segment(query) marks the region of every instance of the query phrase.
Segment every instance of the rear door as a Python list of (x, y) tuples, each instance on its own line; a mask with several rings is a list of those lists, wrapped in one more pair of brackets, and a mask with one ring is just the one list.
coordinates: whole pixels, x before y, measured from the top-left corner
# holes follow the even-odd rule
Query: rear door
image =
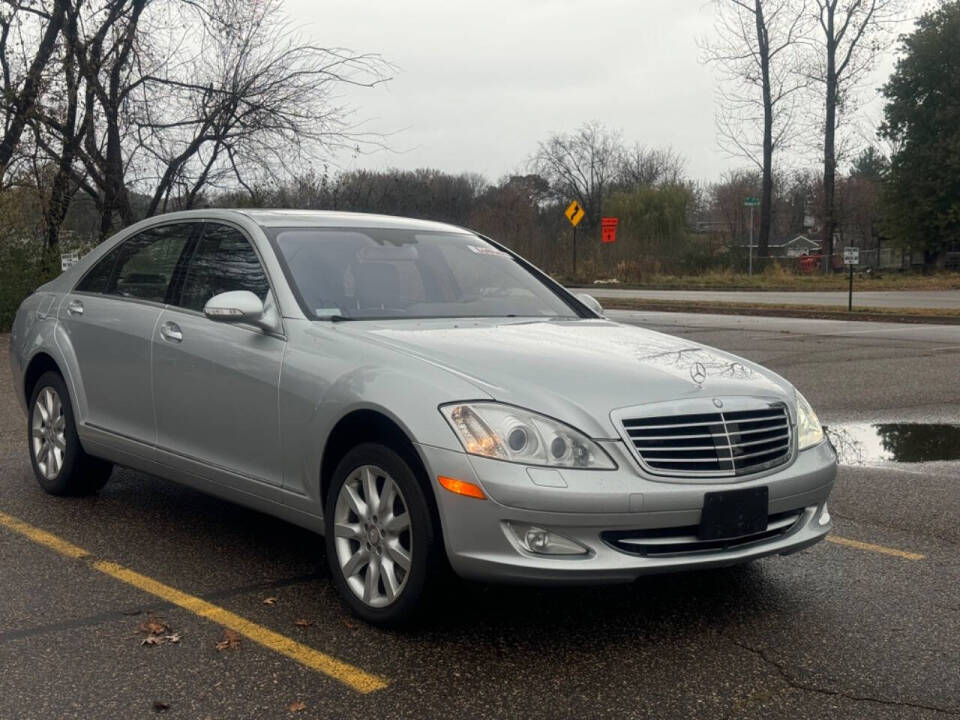
[(238, 228), (222, 223), (205, 221), (203, 234), (186, 266), (182, 287), (160, 318), (154, 333), (154, 381), (158, 429), (158, 448), (165, 454), (164, 461), (194, 472), (203, 472), (208, 478), (255, 492), (258, 484), (280, 486), (282, 477), (278, 412), (278, 385), (285, 340), (278, 334), (269, 333), (251, 325), (216, 322), (204, 317), (203, 307), (212, 296), (232, 290), (249, 290), (266, 302), (274, 302), (268, 279), (254, 246)]
[(198, 229), (198, 223), (175, 223), (147, 229), (123, 241), (90, 270), (60, 305), (59, 318), (75, 354), (80, 374), (78, 403), (83, 423), (149, 445), (154, 445), (156, 432), (151, 381), (151, 343), (154, 331), (181, 260), (185, 258), (192, 234)]

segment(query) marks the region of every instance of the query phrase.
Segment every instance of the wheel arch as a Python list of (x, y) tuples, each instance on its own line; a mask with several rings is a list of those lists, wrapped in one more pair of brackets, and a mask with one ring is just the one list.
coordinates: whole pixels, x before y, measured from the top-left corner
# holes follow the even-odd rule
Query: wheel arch
[(37, 382), (43, 374), (49, 371), (57, 372), (66, 382), (66, 378), (63, 370), (53, 356), (44, 351), (39, 351), (31, 357), (24, 372), (21, 390), (25, 403), (29, 404), (30, 399)]
[(438, 507), (426, 463), (408, 433), (398, 421), (383, 411), (371, 408), (359, 408), (349, 412), (339, 419), (330, 432), (324, 445), (320, 466), (320, 495), (321, 507), (325, 507), (328, 493), (336, 467), (345, 455), (354, 447), (365, 442), (374, 442), (382, 444), (398, 453), (409, 465), (424, 492), (435, 527), (438, 532), (442, 532)]

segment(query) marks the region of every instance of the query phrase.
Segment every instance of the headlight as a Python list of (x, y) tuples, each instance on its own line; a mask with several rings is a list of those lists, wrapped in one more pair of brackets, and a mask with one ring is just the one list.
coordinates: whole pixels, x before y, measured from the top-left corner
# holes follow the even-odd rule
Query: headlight
[(797, 415), (798, 449), (803, 450), (819, 443), (825, 438), (819, 419), (809, 403), (800, 392), (796, 391)]
[(595, 469), (616, 469), (616, 465), (599, 445), (580, 432), (551, 418), (511, 406), (488, 402), (444, 405), (440, 409), (468, 453), (501, 460), (544, 466)]

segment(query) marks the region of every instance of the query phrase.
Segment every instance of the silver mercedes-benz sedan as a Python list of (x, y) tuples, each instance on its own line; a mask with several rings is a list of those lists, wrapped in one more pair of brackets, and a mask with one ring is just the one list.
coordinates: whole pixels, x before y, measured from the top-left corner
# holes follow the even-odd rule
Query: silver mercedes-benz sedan
[(503, 245), (451, 225), (393, 217), (329, 212), (203, 210), (154, 217), (120, 232), (23, 302), (13, 325), (10, 359), (27, 419), (28, 448), (38, 482), (52, 495), (77, 495), (99, 491), (115, 463), (155, 474), (286, 519), (323, 534), (332, 578), (347, 604), (367, 621), (387, 624), (409, 619), (448, 568), (465, 578), (538, 583), (627, 582), (647, 573), (723, 566), (796, 551), (821, 540), (832, 527), (826, 501), (836, 474), (836, 457), (809, 402), (784, 379), (752, 362), (690, 341), (610, 321), (592, 297), (572, 294)]

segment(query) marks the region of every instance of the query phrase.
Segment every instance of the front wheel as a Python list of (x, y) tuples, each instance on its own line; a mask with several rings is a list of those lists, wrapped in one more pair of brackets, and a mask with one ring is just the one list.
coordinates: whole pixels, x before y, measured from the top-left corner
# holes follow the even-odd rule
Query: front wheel
[(28, 418), (28, 445), (32, 467), (39, 483), (46, 492), (53, 495), (85, 495), (97, 492), (108, 480), (112, 467), (110, 463), (87, 454), (80, 445), (69, 395), (63, 378), (56, 372), (51, 371), (43, 374), (36, 383), (30, 398)]
[(328, 561), (334, 583), (344, 600), (357, 615), (369, 622), (380, 625), (397, 625), (412, 618), (422, 606), (431, 575), (438, 565), (438, 538), (424, 492), (413, 471), (404, 459), (390, 448), (374, 443), (365, 443), (349, 451), (335, 470), (325, 507), (325, 538)]

